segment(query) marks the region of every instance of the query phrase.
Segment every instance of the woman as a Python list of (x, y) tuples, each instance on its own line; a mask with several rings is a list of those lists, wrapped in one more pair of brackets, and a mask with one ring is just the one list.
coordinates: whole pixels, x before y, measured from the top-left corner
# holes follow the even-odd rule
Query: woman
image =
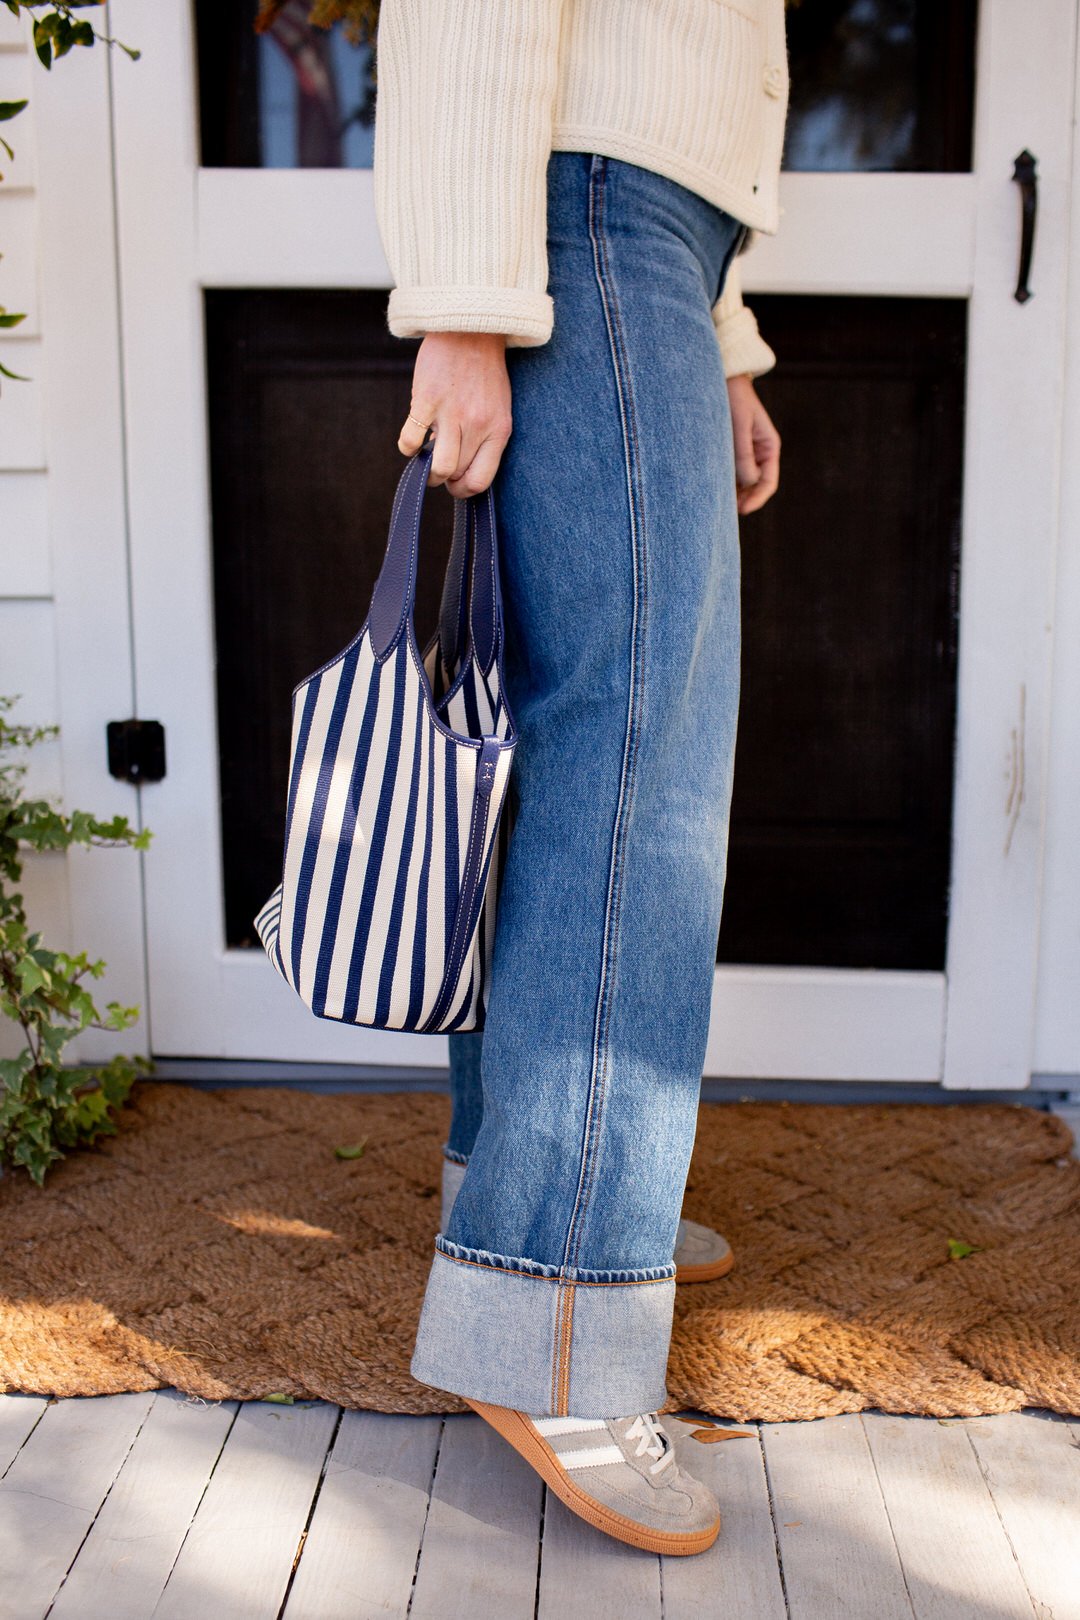
[(724, 881), (739, 680), (739, 513), (756, 511), (777, 488), (779, 441), (752, 384), (775, 360), (741, 299), (735, 259), (753, 229), (773, 232), (788, 85), (781, 0), (383, 0), (378, 41), (375, 178), (378, 223), (394, 278), (387, 319), (395, 335), (421, 338), (400, 450), (409, 455), (435, 430), (431, 481), (462, 497), (494, 485), (507, 624), (506, 695), (519, 727), (513, 836), (503, 876), (484, 1033), (450, 1036), (453, 1118), (446, 1154), (446, 1200), (411, 1369), (419, 1380), (462, 1396), (518, 1449), (574, 1511), (613, 1536), (660, 1553), (696, 1553), (716, 1539), (720, 1514), (710, 1491), (679, 1468), (660, 1421), (676, 1274), (718, 1276), (731, 1262), (722, 1237), (679, 1221), (694, 1136)]

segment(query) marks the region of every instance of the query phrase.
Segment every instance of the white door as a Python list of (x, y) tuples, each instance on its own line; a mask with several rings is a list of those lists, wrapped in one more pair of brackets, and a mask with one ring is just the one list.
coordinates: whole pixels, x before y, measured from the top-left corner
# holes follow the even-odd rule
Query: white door
[[(952, 892), (946, 969), (944, 973), (767, 967), (717, 969), (707, 1073), (719, 1076), (943, 1081), (957, 1087), (1023, 1087), (1031, 1077), (1052, 604), (1075, 26), (1075, 0), (1040, 0), (1036, 7), (982, 0), (978, 26), (973, 158), (971, 173), (797, 172), (784, 177), (780, 235), (760, 240), (746, 261), (747, 291), (955, 298), (970, 301)], [(199, 167), (194, 19), (191, 0), (161, 0), (151, 14), (134, 0), (110, 0), (111, 32), (145, 47), (140, 62), (112, 62), (136, 688), (140, 713), (166, 725), (168, 776), (142, 789), (142, 814), (157, 836), (144, 866), (151, 1037), (155, 1054), (316, 1062), (436, 1065), (446, 1061), (442, 1039), (356, 1030), (313, 1019), (257, 952), (224, 946), (202, 294), (206, 287), (387, 287), (389, 277), (375, 226), (370, 173), (361, 169), (228, 169)], [(1037, 155), (1040, 194), (1031, 301), (1013, 298), (1020, 244), (1020, 198), (1012, 166), (1023, 147)]]

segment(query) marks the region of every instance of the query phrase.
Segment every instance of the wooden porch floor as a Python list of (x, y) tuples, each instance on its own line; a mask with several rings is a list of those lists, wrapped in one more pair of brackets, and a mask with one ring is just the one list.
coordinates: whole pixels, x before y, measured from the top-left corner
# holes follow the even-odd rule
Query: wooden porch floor
[(587, 1620), (728, 1617), (732, 1620), (894, 1620), (1080, 1620), (1080, 1424), (1035, 1411), (958, 1421), (865, 1414), (794, 1423), (751, 1425), (752, 1438), (699, 1447), (700, 1467), (721, 1500), (725, 1523), (714, 1549), (691, 1559), (662, 1559), (619, 1546), (569, 1514), (511, 1449), (476, 1417), (418, 1418), (343, 1411), (327, 1404), (201, 1403), (166, 1391), (50, 1402), (26, 1395), (0, 1398), (0, 1615), (14, 1620), (361, 1620), (370, 1616), (412, 1616), (414, 1620)]
[[(899, 1417), (875, 1412), (805, 1422), (745, 1425), (752, 1438), (694, 1447), (696, 1465), (720, 1498), (725, 1523), (715, 1547), (692, 1559), (661, 1559), (618, 1545), (568, 1513), (513, 1451), (475, 1416), (417, 1418), (348, 1411), (323, 1403), (200, 1403), (171, 1391), (56, 1401), (30, 1396), (0, 1396), (0, 1620), (365, 1620), (373, 1616), (449, 1620), (809, 1620), (1080, 1620), (1080, 1421), (1035, 1411), (963, 1420)], [(1061, 1109), (1080, 1136), (1078, 1110)]]

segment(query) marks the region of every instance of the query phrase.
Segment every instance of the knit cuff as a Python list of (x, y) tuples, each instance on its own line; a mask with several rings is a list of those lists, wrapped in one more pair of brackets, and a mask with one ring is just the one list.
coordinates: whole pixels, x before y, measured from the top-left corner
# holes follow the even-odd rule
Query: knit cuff
[(776, 355), (760, 335), (755, 317), (744, 305), (737, 313), (715, 323), (726, 378), (741, 375), (760, 376), (776, 365)]
[(554, 307), (550, 294), (505, 287), (453, 287), (395, 287), (389, 295), (387, 319), (391, 334), (400, 337), (417, 337), (433, 331), (483, 332), (506, 334), (508, 346), (537, 346), (549, 340), (553, 327)]

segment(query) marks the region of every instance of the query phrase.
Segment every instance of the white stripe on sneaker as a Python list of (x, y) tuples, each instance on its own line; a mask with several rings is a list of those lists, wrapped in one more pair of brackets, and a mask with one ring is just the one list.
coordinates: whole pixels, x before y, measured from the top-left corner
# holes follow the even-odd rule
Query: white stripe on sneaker
[(561, 1417), (530, 1417), (530, 1423), (546, 1438), (602, 1430), (606, 1428), (606, 1421), (602, 1419), (592, 1419), (563, 1416)]
[(613, 1444), (597, 1447), (562, 1453), (556, 1450), (556, 1456), (565, 1469), (585, 1468), (615, 1463), (625, 1463), (626, 1459), (620, 1448)]

